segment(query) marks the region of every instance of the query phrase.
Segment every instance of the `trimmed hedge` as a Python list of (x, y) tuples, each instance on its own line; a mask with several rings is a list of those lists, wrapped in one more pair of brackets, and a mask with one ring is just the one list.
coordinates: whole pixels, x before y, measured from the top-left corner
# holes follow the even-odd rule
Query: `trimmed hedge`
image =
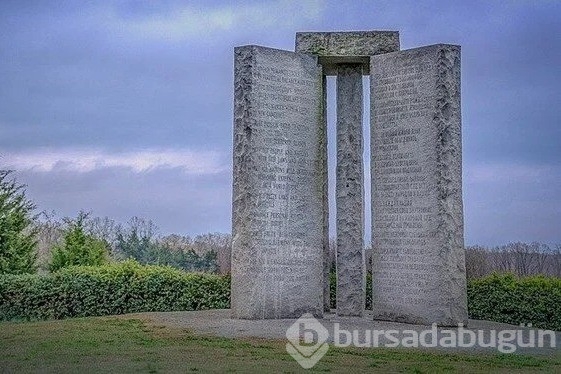
[[(469, 280), (467, 289), (468, 295), (468, 309), (470, 318), (508, 323), (516, 325), (532, 323), (533, 327), (561, 331), (561, 278), (540, 276), (520, 277), (510, 273), (504, 274), (494, 274), (487, 277)], [(330, 274), (330, 302), (331, 308), (336, 308), (336, 277), (334, 272)], [(371, 274), (368, 272), (366, 283), (366, 309), (371, 309), (372, 299)]]
[[(196, 310), (230, 308), (230, 280), (228, 276), (200, 273), (188, 273), (169, 267), (140, 265), (132, 260), (98, 267), (72, 267), (47, 275), (0, 275), (0, 320), (29, 319), (58, 319), (72, 317), (99, 316), (139, 312)], [(468, 281), (468, 307), (470, 318), (496, 321), (514, 324), (532, 323), (534, 327), (561, 330), (561, 278), (539, 276), (519, 278), (511, 274), (496, 274), (483, 278)], [(333, 273), (330, 279), (331, 293), (331, 305), (335, 308), (335, 277)], [(371, 287), (367, 287), (367, 309), (371, 304)]]
[(200, 273), (186, 273), (169, 267), (155, 266), (144, 266), (131, 261), (96, 267), (72, 267), (47, 275), (0, 275), (0, 320), (27, 319), (58, 319), (72, 317), (97, 316), (139, 312), (195, 310), (223, 308), (229, 308), (229, 294), (230, 284), (229, 277)]
[(539, 276), (523, 277), (519, 278), (510, 274), (494, 274), (484, 278), (475, 279), (468, 282), (468, 307), (470, 318), (496, 321), (518, 325), (522, 323), (532, 323), (534, 327), (548, 329), (561, 330), (561, 278)]

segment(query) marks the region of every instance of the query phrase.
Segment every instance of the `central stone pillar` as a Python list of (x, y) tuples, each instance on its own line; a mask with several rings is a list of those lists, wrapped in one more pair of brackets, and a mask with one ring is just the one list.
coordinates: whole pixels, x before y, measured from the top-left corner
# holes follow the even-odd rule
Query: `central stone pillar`
[(362, 316), (365, 304), (364, 242), (364, 211), (363, 182), (363, 144), (362, 123), (363, 105), (362, 64), (342, 64), (337, 67), (337, 147), (336, 190), (337, 277), (337, 314), (343, 316)]

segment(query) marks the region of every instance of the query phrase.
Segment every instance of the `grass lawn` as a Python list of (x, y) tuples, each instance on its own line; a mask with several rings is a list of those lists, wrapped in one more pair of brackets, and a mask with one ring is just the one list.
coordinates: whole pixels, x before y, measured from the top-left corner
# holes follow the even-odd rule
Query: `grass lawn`
[[(148, 373), (169, 372), (299, 372), (304, 370), (285, 352), (285, 342), (254, 339), (232, 339), (196, 336), (187, 331), (152, 325), (140, 320), (115, 317), (99, 317), (40, 322), (0, 322), (0, 372), (67, 372), (90, 373), (110, 372), (115, 373), (144, 372)], [(427, 373), (450, 372), (502, 372), (506, 373), (535, 371), (561, 373), (561, 357), (538, 357), (500, 354), (490, 355), (456, 354), (399, 349), (330, 348), (329, 352), (310, 372), (385, 372)]]

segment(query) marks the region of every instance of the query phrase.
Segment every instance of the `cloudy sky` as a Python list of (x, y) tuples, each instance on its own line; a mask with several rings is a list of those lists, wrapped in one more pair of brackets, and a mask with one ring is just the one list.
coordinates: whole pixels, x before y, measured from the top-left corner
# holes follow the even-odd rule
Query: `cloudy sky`
[[(328, 1), (284, 0), (241, 2), (215, 1), (0, 1), (0, 168), (16, 169), (19, 181), (28, 185), (28, 193), (41, 210), (56, 211), (59, 216), (74, 216), (82, 209), (123, 222), (134, 215), (152, 219), (164, 233), (196, 234), (212, 231), (230, 232), (233, 57), (233, 46), (255, 44), (293, 50), (295, 31), (400, 30), (402, 49), (437, 43), (461, 44), (462, 48), (465, 234), (467, 244), (495, 245), (519, 240), (561, 243), (561, 14), (561, 1), (540, 1)], [(331, 99), (330, 132), (334, 128), (333, 103)]]

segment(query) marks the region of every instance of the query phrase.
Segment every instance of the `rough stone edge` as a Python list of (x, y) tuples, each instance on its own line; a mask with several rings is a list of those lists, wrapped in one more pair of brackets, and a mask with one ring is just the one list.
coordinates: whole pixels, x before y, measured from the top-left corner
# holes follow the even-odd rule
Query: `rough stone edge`
[(447, 273), (441, 283), (448, 291), (450, 297), (448, 301), (450, 310), (446, 312), (450, 319), (449, 324), (467, 323), (468, 318), (467, 309), (467, 285), (465, 263), (462, 187), (461, 88), (461, 47), (456, 45), (437, 44), (436, 101), (435, 114), (433, 123), (438, 134), (437, 153), (437, 185), (439, 198), (438, 227), (437, 233), (441, 236), (439, 240), (445, 248), (442, 260), (446, 265)]
[(321, 160), (322, 184), (321, 188), (323, 196), (322, 202), (323, 214), (323, 240), (322, 244), (323, 248), (323, 298), (324, 312), (329, 312), (331, 308), (330, 301), (330, 283), (331, 261), (329, 241), (329, 198), (328, 193), (329, 189), (328, 168), (328, 145), (327, 122), (327, 80), (326, 76), (322, 74), (322, 103), (321, 143), (320, 143), (322, 159)]
[[(368, 56), (385, 53), (399, 51), (400, 47), (399, 31), (379, 30), (381, 31), (374, 30), (372, 31), (357, 31), (335, 32), (297, 32), (295, 39), (295, 52), (304, 53), (320, 56)], [(349, 53), (341, 54), (333, 49), (339, 44), (347, 42), (349, 38), (377, 40), (370, 46), (377, 48), (366, 53)], [(386, 42), (385, 45), (380, 42), (382, 41)]]
[[(337, 79), (337, 146), (336, 188), (337, 274), (337, 315), (344, 316), (362, 316), (365, 305), (365, 276), (364, 253), (364, 207), (363, 132), (362, 124), (363, 116), (363, 101), (362, 68), (359, 64), (339, 65)], [(359, 247), (360, 261), (359, 267), (355, 269), (356, 251), (352, 249), (356, 243)], [(353, 97), (358, 100), (350, 101)]]
[[(248, 228), (249, 223), (246, 216), (243, 212), (247, 210), (250, 203), (249, 197), (252, 191), (252, 184), (246, 178), (253, 162), (250, 138), (251, 130), (250, 116), (252, 83), (252, 69), (256, 59), (254, 46), (234, 47), (234, 116), (233, 139), (233, 176), (232, 199), (232, 252), (231, 271), (232, 275), (231, 282), (231, 310), (234, 318), (256, 318), (244, 313), (244, 305), (237, 305), (240, 298), (235, 295), (251, 291), (241, 291), (250, 286), (234, 275), (238, 273), (237, 269), (240, 263), (244, 262), (244, 248), (251, 246)], [(245, 128), (247, 136), (236, 137), (240, 128)], [(238, 284), (241, 280), (243, 284)]]
[[(440, 238), (436, 241), (440, 244), (450, 243), (449, 249), (441, 252), (446, 267), (447, 273), (441, 275), (442, 292), (446, 292), (449, 296), (448, 301), (449, 309), (445, 311), (446, 317), (439, 321), (428, 321), (418, 317), (402, 315), (394, 316), (389, 314), (374, 316), (375, 320), (395, 321), (401, 323), (422, 324), (426, 325), (436, 322), (440, 327), (457, 326), (459, 322), (467, 326), (468, 317), (467, 308), (467, 282), (465, 268), (465, 259), (463, 221), (462, 181), (461, 120), (461, 81), (460, 46), (449, 44), (436, 44), (388, 53), (383, 57), (389, 57), (395, 53), (415, 53), (421, 50), (434, 49), (436, 55), (435, 86), (435, 113), (432, 123), (438, 131), (436, 179), (438, 195), (447, 197), (439, 200), (437, 216)], [(443, 173), (439, 171), (444, 161), (443, 154), (460, 154), (455, 156), (453, 164), (448, 173)], [(373, 113), (375, 105), (371, 105), (370, 123), (371, 127), (371, 141), (373, 141)], [(445, 103), (450, 100), (457, 104), (449, 115)], [(374, 238), (374, 201), (372, 197), (371, 202), (372, 225), (371, 230)], [(371, 190), (374, 188), (374, 164), (371, 159)], [(461, 276), (451, 276), (452, 265), (456, 265)], [(454, 208), (460, 211), (459, 219), (453, 219)], [(374, 276), (372, 280), (373, 304), (375, 301)], [(457, 54), (457, 64), (450, 63), (450, 58), (454, 58)], [(373, 252), (372, 269), (374, 270), (376, 253)], [(454, 230), (450, 236), (445, 235), (446, 230)], [(371, 142), (371, 157), (373, 157), (374, 148)], [(370, 65), (370, 75), (373, 71), (371, 58)], [(453, 297), (456, 293), (460, 298)]]
[[(301, 58), (313, 60), (318, 68), (318, 78), (321, 90), (322, 69), (317, 63), (317, 57), (285, 50), (254, 45), (234, 47), (234, 105), (233, 152), (232, 239), (232, 276), (238, 262), (234, 260), (236, 255), (244, 256), (244, 250), (237, 252), (238, 236), (236, 214), (239, 210), (238, 204), (247, 210), (251, 203), (251, 199), (247, 198), (251, 193), (256, 183), (249, 178), (245, 178), (241, 176), (251, 176), (252, 164), (259, 162), (252, 157), (255, 153), (252, 149), (252, 144), (250, 140), (252, 124), (251, 116), (247, 114), (252, 108), (251, 96), (252, 78), (251, 72), (256, 61), (259, 50), (265, 50), (273, 53), (297, 55)], [(265, 316), (263, 308), (260, 313), (243, 313), (244, 309), (255, 310), (260, 309), (253, 307), (246, 308), (242, 305), (237, 305), (231, 297), (232, 318), (253, 320), (295, 318), (299, 318), (303, 313), (311, 313), (317, 318), (323, 318), (324, 307), (323, 302), (323, 291), (320, 286), (318, 296), (320, 301), (315, 308), (296, 308), (293, 313), (285, 314), (278, 316)], [(319, 113), (317, 126), (319, 151), (318, 163), (322, 164), (322, 141), (328, 137), (322, 138), (323, 130), (322, 121), (323, 105), (320, 97), (318, 109)], [(253, 291), (260, 286), (249, 282), (238, 285), (233, 275), (231, 281), (231, 295), (235, 294), (237, 289), (247, 290), (251, 284)], [(244, 126), (248, 136), (243, 137), (240, 147), (236, 147), (236, 128)], [(242, 233), (250, 223), (247, 212), (239, 220)], [(246, 161), (236, 165), (237, 148), (242, 149), (241, 154), (246, 156)], [(241, 248), (251, 245), (250, 235), (238, 235), (246, 241), (239, 243)], [(319, 191), (323, 190), (323, 178), (318, 178), (316, 187)], [(247, 192), (236, 193), (236, 186), (242, 186)], [(240, 261), (251, 267), (254, 262), (249, 259)], [(260, 300), (250, 299), (253, 304), (258, 304)], [(250, 290), (244, 293), (255, 293)], [(236, 183), (239, 179), (242, 183)]]

